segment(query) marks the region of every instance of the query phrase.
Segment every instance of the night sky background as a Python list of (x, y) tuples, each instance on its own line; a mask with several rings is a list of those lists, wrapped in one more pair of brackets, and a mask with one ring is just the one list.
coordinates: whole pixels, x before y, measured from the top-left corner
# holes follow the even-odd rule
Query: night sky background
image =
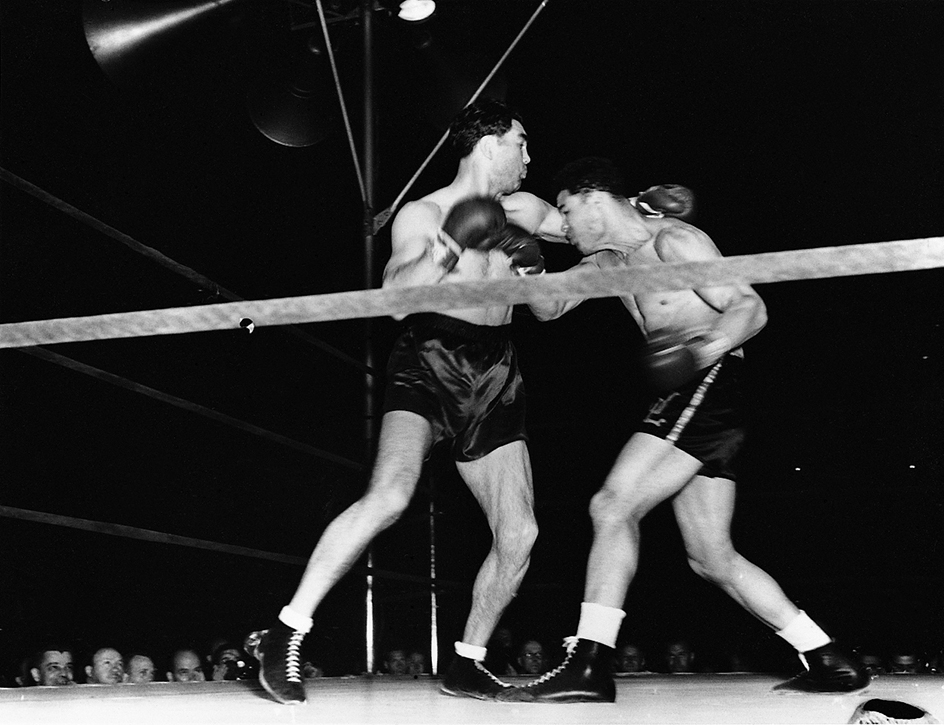
[[(944, 234), (944, 3), (912, 1), (598, 2), (551, 0), (509, 57), (492, 87), (524, 115), (532, 159), (524, 189), (553, 199), (552, 176), (564, 163), (587, 154), (613, 157), (635, 189), (666, 181), (691, 186), (700, 204), (695, 222), (729, 255), (928, 237)], [(364, 289), (363, 212), (348, 142), (340, 126), (313, 147), (293, 148), (273, 143), (252, 125), (245, 99), (283, 69), (319, 29), (291, 30), (318, 18), (300, 3), (245, 2), (119, 81), (103, 73), (82, 33), (82, 3), (75, 0), (7, 0), (2, 6), (2, 168), (251, 300)], [(931, 271), (760, 285), (770, 324), (747, 348), (751, 424), (733, 533), (740, 551), (775, 576), (790, 597), (848, 646), (940, 648), (944, 643), (944, 460), (944, 271)], [(305, 558), (329, 521), (364, 491), (364, 472), (248, 433), (17, 350), (2, 350), (2, 506), (121, 525)], [(302, 569), (293, 564), (110, 535), (0, 516), (0, 662), (6, 675), (40, 639), (59, 636), (87, 652), (105, 644), (164, 656), (179, 644), (208, 642), (268, 625), (293, 593)], [(524, 307), (515, 311), (515, 336), (526, 386), (540, 535), (522, 591), (505, 616), (518, 638), (537, 637), (551, 648), (575, 630), (591, 533), (586, 507), (642, 412), (646, 394), (633, 363), (638, 333), (618, 299), (591, 300), (560, 320), (539, 324)], [(52, 346), (50, 351), (361, 464), (366, 462), (363, 371), (281, 327)], [(421, 53), (397, 19), (377, 11), (377, 209), (388, 207), (438, 141), (447, 118), (462, 104), (532, 16), (538, 2), (445, 0), (429, 25), (434, 44)], [(0, 322), (206, 304), (224, 300), (3, 181)], [(668, 504), (644, 521), (642, 566), (628, 596), (625, 634), (651, 648), (681, 632), (709, 659), (738, 644), (773, 667), (794, 667), (788, 647), (688, 568)], [(441, 651), (461, 635), (473, 577), (490, 543), (485, 521), (442, 449), (435, 450), (410, 511), (373, 546), (378, 569), (428, 577), (430, 491), (434, 501)], [(326, 600), (306, 645), (330, 675), (363, 671), (363, 569), (357, 569)], [(376, 582), (378, 648), (429, 645), (429, 594), (421, 583), (383, 578)], [(360, 25), (345, 21), (331, 27), (357, 145), (361, 148)], [(301, 331), (363, 361), (368, 326), (360, 320), (301, 326)], [(451, 181), (456, 161), (443, 149), (405, 197), (412, 200)], [(369, 327), (381, 368), (399, 327), (384, 317)], [(559, 272), (577, 261), (574, 249), (545, 244), (548, 268)], [(375, 239), (378, 272), (389, 256), (389, 225)], [(326, 96), (325, 116), (338, 115), (336, 97)]]

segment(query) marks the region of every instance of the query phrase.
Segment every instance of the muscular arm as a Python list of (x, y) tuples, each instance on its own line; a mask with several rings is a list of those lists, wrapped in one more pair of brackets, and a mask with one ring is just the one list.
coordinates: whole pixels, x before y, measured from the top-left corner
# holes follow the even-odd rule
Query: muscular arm
[[(583, 302), (585, 298), (566, 300), (545, 300), (528, 303), (530, 308), (537, 319), (547, 321), (559, 318)], [(612, 253), (604, 251), (584, 258), (571, 268), (558, 274), (567, 276), (580, 273), (588, 268), (600, 266), (600, 257)]]
[(404, 206), (394, 220), (391, 233), (391, 256), (384, 270), (383, 287), (402, 287), (435, 284), (441, 281), (449, 272), (460, 250), (453, 248), (441, 233), (442, 210), (432, 202), (416, 201)]
[[(724, 286), (695, 288), (693, 292), (718, 314), (707, 331), (710, 349), (705, 352), (716, 359), (729, 350), (737, 348), (758, 333), (767, 323), (766, 305), (753, 288), (745, 283)], [(656, 253), (664, 262), (683, 262), (715, 259), (723, 256), (708, 236), (694, 227), (672, 227), (660, 232), (655, 244)]]
[(562, 216), (556, 207), (534, 195), (527, 192), (517, 192), (499, 199), (503, 207), (508, 221), (521, 227), (533, 235), (550, 242), (568, 243), (562, 231)]

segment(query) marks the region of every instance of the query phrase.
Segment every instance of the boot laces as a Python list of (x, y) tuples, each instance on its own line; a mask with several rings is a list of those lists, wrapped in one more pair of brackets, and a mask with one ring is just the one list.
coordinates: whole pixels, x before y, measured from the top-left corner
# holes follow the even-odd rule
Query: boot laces
[(531, 682), (527, 683), (524, 687), (532, 687), (546, 682), (561, 673), (566, 667), (570, 661), (577, 646), (578, 640), (578, 636), (569, 636), (564, 638), (563, 645), (567, 653), (563, 661), (557, 667)]
[(300, 667), (300, 645), (306, 633), (298, 631), (293, 631), (288, 641), (285, 664), (286, 670), (286, 680), (293, 682), (301, 682)]
[(496, 684), (503, 688), (512, 688), (513, 686), (504, 682), (493, 673), (478, 660), (473, 660), (474, 666)]

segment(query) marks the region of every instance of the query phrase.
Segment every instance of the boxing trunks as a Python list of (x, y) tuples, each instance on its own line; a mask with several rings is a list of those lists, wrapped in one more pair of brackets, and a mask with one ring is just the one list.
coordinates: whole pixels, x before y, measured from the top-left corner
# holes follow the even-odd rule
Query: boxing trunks
[(698, 475), (736, 480), (735, 461), (745, 439), (743, 402), (740, 380), (744, 360), (735, 354), (728, 354), (712, 367), (699, 374), (693, 381), (655, 400), (651, 406), (647, 415), (637, 430), (673, 442), (675, 446), (699, 460), (703, 465)]
[(524, 392), (514, 347), (510, 340), (510, 324), (498, 327), (476, 325), (444, 315), (425, 313), (408, 316), (405, 321), (407, 328), (397, 340), (388, 363), (383, 411), (404, 410), (413, 412), (427, 419), (432, 427), (433, 442), (452, 439), (454, 459), (458, 461), (475, 460), (510, 442), (527, 439), (524, 422), (525, 412)]

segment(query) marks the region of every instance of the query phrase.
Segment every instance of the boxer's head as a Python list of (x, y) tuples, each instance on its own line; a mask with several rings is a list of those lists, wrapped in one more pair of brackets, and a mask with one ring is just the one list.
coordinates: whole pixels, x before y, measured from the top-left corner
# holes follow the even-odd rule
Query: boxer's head
[(449, 136), (452, 147), (460, 158), (469, 156), (481, 138), (491, 135), (502, 136), (512, 129), (514, 120), (523, 123), (521, 116), (503, 102), (491, 99), (480, 99), (465, 107), (454, 119), (449, 130)]

